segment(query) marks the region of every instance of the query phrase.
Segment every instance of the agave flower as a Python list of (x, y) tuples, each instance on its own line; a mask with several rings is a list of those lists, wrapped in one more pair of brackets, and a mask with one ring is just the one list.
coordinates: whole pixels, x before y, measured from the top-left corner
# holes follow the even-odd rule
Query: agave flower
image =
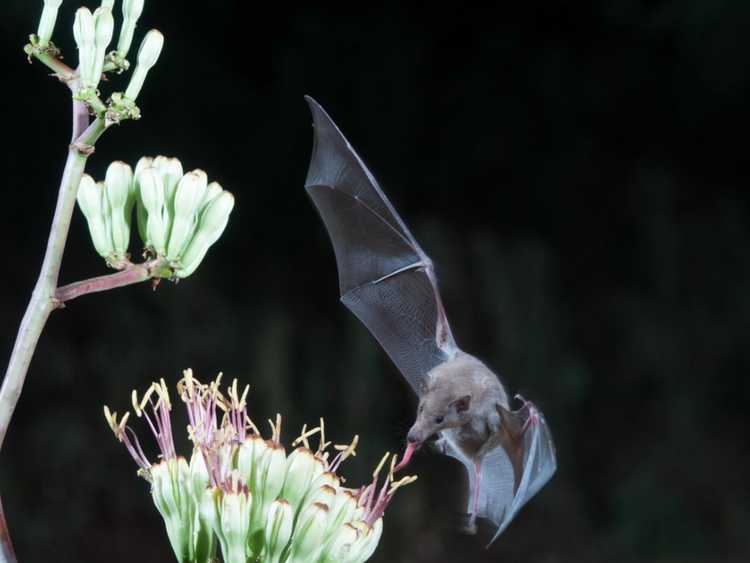
[[(188, 433), (194, 447), (190, 461), (176, 454), (173, 440), (170, 415), (172, 405), (165, 381), (154, 382), (140, 399), (134, 390), (132, 397), (134, 413), (146, 420), (160, 449), (160, 461), (153, 465), (146, 457), (133, 430), (128, 425), (129, 411), (120, 418), (105, 405), (105, 416), (116, 437), (124, 444), (139, 467), (138, 473), (150, 483), (153, 500), (164, 520), (171, 545), (179, 562), (208, 563), (215, 561), (217, 545), (226, 563), (293, 563), (364, 562), (374, 553), (382, 534), (384, 514), (397, 489), (416, 480), (415, 475), (396, 480), (394, 473), (397, 457), (386, 454), (379, 463), (369, 484), (357, 489), (347, 488), (338, 472), (343, 461), (356, 453), (358, 435), (348, 444), (334, 445), (326, 440), (324, 419), (314, 429), (304, 426), (289, 455), (281, 443), (281, 415), (270, 421), (271, 435), (265, 440), (247, 413), (247, 387), (239, 394), (236, 379), (223, 394), (220, 390), (221, 375), (207, 385), (194, 378), (191, 370), (186, 370), (177, 387), (180, 398), (186, 405), (189, 419)], [(318, 447), (313, 451), (309, 441), (312, 436), (318, 436)], [(387, 463), (389, 468), (382, 483), (379, 477)]]

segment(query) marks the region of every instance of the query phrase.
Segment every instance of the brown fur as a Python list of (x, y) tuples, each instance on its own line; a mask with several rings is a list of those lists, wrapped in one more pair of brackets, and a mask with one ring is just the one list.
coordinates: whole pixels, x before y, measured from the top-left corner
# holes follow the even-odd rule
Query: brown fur
[(416, 420), (409, 433), (409, 441), (421, 443), (439, 432), (447, 434), (466, 456), (473, 459), (483, 454), (490, 440), (503, 424), (497, 407), (508, 409), (508, 401), (507, 394), (498, 378), (486, 365), (476, 358), (460, 351), (454, 358), (434, 368), (428, 373), (426, 391), (421, 397)]

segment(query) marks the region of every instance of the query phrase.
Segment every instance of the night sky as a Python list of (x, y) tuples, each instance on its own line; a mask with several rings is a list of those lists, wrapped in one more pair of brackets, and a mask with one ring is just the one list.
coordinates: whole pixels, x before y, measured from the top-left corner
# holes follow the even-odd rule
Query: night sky
[[(737, 562), (750, 560), (750, 455), (747, 406), (750, 395), (750, 220), (747, 134), (750, 87), (750, 3), (739, 0), (533, 2), (485, 9), (430, 3), (380, 2), (355, 11), (351, 6), (147, 1), (135, 42), (152, 26), (164, 32), (166, 45), (138, 100), (143, 119), (111, 128), (100, 140), (86, 170), (99, 180), (113, 159), (134, 163), (143, 155), (179, 156), (186, 170), (201, 168), (237, 197), (228, 229), (193, 275), (180, 283), (142, 284), (78, 299), (53, 314), (42, 337), (0, 457), (0, 491), (19, 561), (174, 561), (160, 518), (131, 459), (106, 426), (100, 407), (129, 408), (131, 388), (144, 389), (157, 377), (174, 384), (187, 366), (207, 380), (220, 371), (251, 385), (250, 414), (257, 422), (281, 412), (285, 418), (284, 440), (289, 445), (302, 425), (325, 417), (331, 437), (341, 443), (360, 433), (359, 455), (343, 468), (352, 485), (365, 481), (383, 453), (401, 448), (416, 409), (416, 397), (366, 329), (339, 303), (335, 262), (327, 234), (303, 187), (312, 145), (311, 117), (302, 96), (310, 94), (324, 106), (363, 157), (434, 263), (457, 344), (495, 368), (512, 393), (519, 392), (541, 406), (552, 429), (558, 450), (559, 472), (490, 549), (488, 525), (475, 538), (457, 534), (465, 474), (456, 461), (421, 451), (412, 467), (421, 479), (398, 494), (385, 518), (385, 531), (374, 562)], [(0, 348), (7, 358), (38, 272), (70, 136), (70, 93), (39, 63), (29, 65), (21, 48), (36, 29), (41, 1), (7, 0), (0, 9), (3, 133), (2, 272)], [(76, 210), (63, 263), (61, 284), (108, 273), (92, 246), (81, 212)], [(65, 1), (54, 37), (70, 65), (78, 60), (71, 30), (76, 3)], [(181, 452), (189, 454), (183, 411), (174, 412)], [(102, 93), (125, 89), (126, 80), (114, 75)], [(135, 425), (144, 445), (156, 456), (145, 427)], [(134, 232), (130, 250), (140, 253)]]

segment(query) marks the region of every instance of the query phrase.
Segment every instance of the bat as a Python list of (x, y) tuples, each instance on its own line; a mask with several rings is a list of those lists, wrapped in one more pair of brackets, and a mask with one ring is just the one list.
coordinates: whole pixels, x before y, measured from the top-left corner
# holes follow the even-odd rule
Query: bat
[(312, 98), (306, 97), (313, 116), (314, 143), (305, 188), (320, 214), (332, 242), (337, 264), (341, 301), (368, 328), (419, 397), (418, 416), (407, 437), (408, 446), (398, 469), (408, 464), (415, 450), (434, 437), (438, 450), (461, 461), (467, 469), (469, 484), (467, 533), (476, 533), (476, 517), (488, 519), (497, 527), (490, 544), (504, 531), (518, 512), (552, 476), (557, 468), (554, 444), (543, 414), (531, 403), (520, 398), (523, 406), (513, 412), (506, 391), (498, 377), (480, 360), (458, 348), (452, 334), (439, 293), (434, 266), (378, 184), (375, 178), (324, 109)]

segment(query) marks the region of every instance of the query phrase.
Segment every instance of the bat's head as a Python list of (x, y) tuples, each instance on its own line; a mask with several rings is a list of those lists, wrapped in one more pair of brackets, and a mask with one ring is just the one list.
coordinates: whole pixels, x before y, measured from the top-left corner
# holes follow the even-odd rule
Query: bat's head
[(463, 394), (457, 395), (451, 388), (446, 389), (438, 387), (429, 390), (421, 398), (417, 413), (417, 418), (410, 430), (407, 437), (408, 442), (419, 446), (443, 430), (460, 427), (468, 423), (470, 418), (471, 394)]

